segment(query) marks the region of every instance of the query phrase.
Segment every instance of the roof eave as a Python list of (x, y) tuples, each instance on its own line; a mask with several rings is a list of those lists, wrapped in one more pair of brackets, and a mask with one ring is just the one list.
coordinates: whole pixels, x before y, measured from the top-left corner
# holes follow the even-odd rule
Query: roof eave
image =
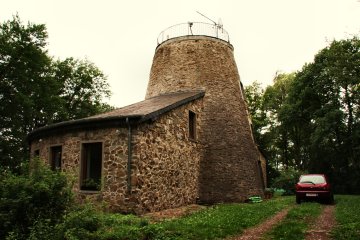
[(32, 140), (41, 138), (52, 134), (56, 134), (66, 132), (72, 130), (80, 130), (105, 128), (118, 127), (127, 127), (129, 123), (131, 125), (136, 125), (148, 121), (153, 121), (163, 114), (181, 106), (190, 102), (198, 99), (204, 97), (206, 91), (201, 91), (196, 94), (186, 98), (153, 112), (147, 114), (112, 116), (102, 117), (86, 118), (80, 119), (61, 122), (53, 124), (38, 128), (29, 133), (27, 137), (28, 142), (31, 142)]
[(27, 139), (30, 143), (33, 139), (39, 138), (53, 134), (59, 133), (71, 130), (88, 129), (108, 128), (113, 127), (127, 127), (126, 119), (128, 119), (131, 125), (136, 124), (145, 116), (141, 115), (132, 115), (130, 116), (118, 116), (103, 118), (87, 118), (68, 121), (61, 122), (42, 127), (38, 128), (34, 130), (28, 134)]

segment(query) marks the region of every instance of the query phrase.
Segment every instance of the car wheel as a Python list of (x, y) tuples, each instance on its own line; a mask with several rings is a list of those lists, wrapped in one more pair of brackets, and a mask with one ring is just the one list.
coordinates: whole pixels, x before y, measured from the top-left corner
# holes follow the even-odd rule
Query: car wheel
[(301, 204), (301, 200), (300, 197), (296, 196), (296, 202), (297, 204)]

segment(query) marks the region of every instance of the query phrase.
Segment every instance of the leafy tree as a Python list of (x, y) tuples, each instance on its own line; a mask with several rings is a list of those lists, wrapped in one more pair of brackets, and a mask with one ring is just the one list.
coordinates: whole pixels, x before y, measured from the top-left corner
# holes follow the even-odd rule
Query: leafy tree
[[(29, 123), (43, 113), (40, 111), (32, 111), (33, 107), (38, 105), (37, 100), (43, 91), (44, 95), (51, 94), (51, 89), (47, 83), (50, 78), (49, 74), (47, 73), (50, 66), (51, 60), (47, 55), (45, 50), (47, 34), (44, 25), (34, 25), (29, 23), (27, 26), (22, 25), (18, 16), (13, 19), (0, 25), (0, 98), (1, 100), (0, 111), (2, 118), (0, 118), (0, 156), (2, 165), (9, 166), (18, 159), (20, 160), (26, 151), (25, 143), (23, 139), (26, 133), (30, 131), (32, 127)], [(38, 92), (38, 96), (34, 96), (34, 92)]]
[(15, 169), (23, 159), (27, 159), (28, 151), (28, 144), (25, 139), (28, 133), (37, 127), (45, 125), (50, 123), (84, 117), (107, 110), (111, 107), (101, 101), (110, 95), (109, 86), (103, 73), (93, 64), (88, 61), (81, 61), (70, 58), (63, 61), (55, 61), (48, 54), (46, 48), (47, 33), (45, 25), (29, 23), (25, 26), (17, 15), (13, 19), (0, 24), (0, 112), (1, 116), (0, 121), (0, 166)]
[(103, 103), (102, 101), (104, 97), (109, 97), (110, 93), (109, 86), (103, 73), (91, 62), (82, 60), (77, 60), (72, 58), (68, 58), (63, 61), (59, 60), (53, 63), (54, 76), (60, 87), (58, 95), (60, 96), (63, 103), (62, 110), (63, 111), (61, 118), (57, 119), (53, 119), (59, 121), (86, 117), (112, 109), (109, 105)]
[(287, 99), (289, 91), (294, 80), (295, 73), (285, 74), (287, 73), (277, 73), (273, 81), (275, 83), (271, 86), (268, 86), (265, 91), (263, 96), (264, 100), (264, 108), (267, 114), (269, 126), (268, 125), (269, 131), (265, 135), (268, 144), (267, 148), (271, 149), (272, 156), (275, 161), (277, 167), (280, 165), (286, 168), (294, 165), (292, 154), (290, 129), (285, 125), (283, 123), (281, 118), (279, 117), (280, 113), (284, 106), (285, 100)]
[(261, 145), (262, 140), (261, 135), (262, 137), (262, 133), (267, 126), (268, 125), (266, 113), (264, 110), (264, 98), (263, 100), (264, 91), (261, 86), (257, 81), (255, 81), (250, 85), (245, 87), (245, 93), (246, 101), (248, 109), (252, 122), (254, 135), (255, 135), (256, 142)]
[[(264, 92), (255, 89), (256, 83), (249, 89), (251, 93), (247, 97), (253, 119), (259, 119), (259, 113), (266, 118), (261, 118), (261, 128), (255, 128), (257, 137), (262, 147), (266, 153), (271, 166), (279, 167), (287, 169), (293, 167), (297, 170), (303, 171), (325, 173), (333, 179), (337, 192), (354, 192), (359, 193), (360, 177), (360, 98), (359, 90), (360, 86), (360, 40), (356, 37), (347, 40), (334, 41), (315, 56), (314, 62), (305, 64), (300, 72), (289, 74), (276, 74), (273, 86), (268, 86)], [(257, 95), (254, 99), (254, 91)]]
[(359, 92), (360, 76), (360, 40), (354, 36), (354, 38), (332, 42), (329, 46), (320, 51), (315, 57), (314, 62), (304, 66), (302, 70), (297, 74), (287, 102), (287, 124), (296, 127), (300, 127), (304, 137), (306, 140), (301, 144), (305, 145), (303, 153), (308, 159), (307, 164), (307, 168), (312, 172), (325, 172), (334, 179), (339, 191), (348, 192), (358, 192), (360, 168), (360, 128), (359, 103), (360, 96)]

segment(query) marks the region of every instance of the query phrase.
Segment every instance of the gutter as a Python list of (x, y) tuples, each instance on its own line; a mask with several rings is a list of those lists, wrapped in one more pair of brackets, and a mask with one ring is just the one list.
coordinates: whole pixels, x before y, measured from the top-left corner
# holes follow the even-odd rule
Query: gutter
[(131, 184), (131, 172), (132, 154), (132, 130), (128, 116), (126, 119), (126, 123), (128, 127), (128, 152), (127, 169), (127, 190), (128, 194), (131, 194), (132, 187)]

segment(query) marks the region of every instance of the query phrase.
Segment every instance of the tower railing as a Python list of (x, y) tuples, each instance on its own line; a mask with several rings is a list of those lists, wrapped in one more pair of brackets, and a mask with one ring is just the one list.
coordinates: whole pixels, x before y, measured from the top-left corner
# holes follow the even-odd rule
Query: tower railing
[(157, 43), (158, 45), (170, 39), (183, 36), (208, 36), (220, 39), (230, 43), (228, 32), (224, 29), (222, 25), (218, 24), (212, 24), (200, 22), (189, 22), (187, 23), (183, 23), (172, 26), (162, 31), (159, 35), (157, 39)]

